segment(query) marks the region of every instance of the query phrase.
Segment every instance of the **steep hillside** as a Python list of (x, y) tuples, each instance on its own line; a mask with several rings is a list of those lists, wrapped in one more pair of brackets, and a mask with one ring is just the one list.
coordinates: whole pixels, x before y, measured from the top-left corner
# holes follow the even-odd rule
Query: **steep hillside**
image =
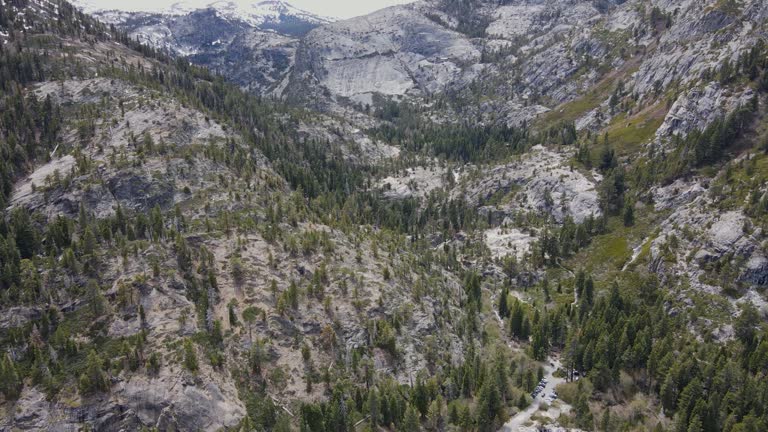
[(100, 20), (114, 19), (124, 33), (58, 0), (0, 2), (0, 339), (0, 429), (344, 431), (586, 430), (762, 431), (768, 424), (768, 82), (767, 7), (763, 1), (428, 0), (294, 33), (261, 27), (292, 12), (278, 8), (243, 19), (243, 11), (229, 4), (159, 13), (99, 13)]
[[(310, 140), (314, 133), (299, 130), (298, 124), (313, 124), (323, 118), (258, 102), (204, 73), (175, 63), (151, 51), (117, 42), (128, 39), (77, 13), (66, 3), (33, 3), (3, 6), (3, 152), (16, 155), (3, 163), (3, 225), (2, 358), (3, 428), (93, 427), (99, 430), (233, 428), (250, 421), (271, 428), (290, 421), (299, 401), (321, 399), (329, 389), (312, 383), (366, 382), (375, 372), (405, 383), (426, 366), (427, 353), (435, 346), (453, 346), (453, 355), (461, 359), (464, 344), (442, 314), (460, 315), (461, 279), (441, 263), (429, 264), (402, 235), (356, 222), (368, 216), (324, 202), (362, 179), (342, 158), (323, 154), (333, 149)], [(425, 277), (422, 265), (433, 268), (417, 308), (406, 305), (412, 297), (410, 284)], [(59, 27), (51, 27), (51, 17), (58, 17)]]

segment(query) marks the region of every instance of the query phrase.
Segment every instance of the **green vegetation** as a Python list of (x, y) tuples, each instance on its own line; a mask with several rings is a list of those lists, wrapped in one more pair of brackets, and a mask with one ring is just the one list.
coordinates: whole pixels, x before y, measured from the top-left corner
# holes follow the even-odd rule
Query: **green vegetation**
[(505, 126), (494, 126), (482, 127), (469, 124), (452, 125), (434, 124), (422, 121), (420, 116), (411, 110), (402, 109), (395, 114), (381, 115), (387, 120), (395, 120), (394, 124), (382, 126), (371, 131), (374, 137), (396, 145), (411, 152), (465, 162), (476, 162), (502, 159), (510, 155), (521, 153), (529, 146), (528, 131), (524, 128), (513, 128)]
[[(768, 78), (763, 45), (707, 75), (725, 86), (746, 82), (763, 94), (703, 130), (672, 139), (666, 152), (646, 147), (667, 110), (657, 100), (642, 106), (621, 81), (637, 66), (630, 60), (614, 74), (609, 72), (585, 95), (554, 110), (531, 126), (434, 122), (409, 102), (376, 101), (371, 114), (382, 121), (367, 133), (400, 148), (402, 159), (376, 166), (347, 159), (334, 145), (297, 132), (314, 113), (249, 95), (215, 75), (132, 42), (128, 37), (57, 2), (56, 19), (24, 17), (14, 11), (26, 2), (0, 5), (0, 28), (12, 30), (0, 54), (0, 291), (2, 311), (24, 311), (19, 322), (0, 331), (0, 392), (10, 408), (30, 387), (40, 388), (51, 402), (73, 399), (84, 405), (113, 391), (112, 383), (144, 374), (151, 380), (178, 372), (196, 384), (229, 379), (245, 406), (242, 431), (463, 430), (492, 431), (525, 406), (554, 355), (562, 361), (560, 397), (573, 408), (557, 422), (587, 430), (647, 430), (660, 411), (659, 429), (678, 431), (765, 430), (768, 420), (768, 328), (747, 301), (737, 312), (731, 302), (740, 293), (743, 258), (728, 254), (701, 265), (700, 280), (724, 291), (704, 294), (674, 278), (659, 279), (650, 266), (682, 263), (671, 235), (651, 262), (651, 241), (665, 235), (656, 225), (667, 214), (653, 211), (651, 187), (725, 167), (709, 184), (712, 209), (745, 211), (744, 235), (753, 235), (768, 224), (768, 147), (756, 147)], [(596, 188), (601, 212), (578, 222), (531, 209), (491, 212), (523, 202), (523, 184), (492, 190), (472, 204), (454, 192), (488, 168), (513, 159), (539, 143), (576, 155), (571, 168), (591, 176), (592, 167), (604, 177)], [(119, 149), (103, 147), (101, 137), (139, 106), (192, 108), (225, 131), (225, 136), (191, 144), (145, 132), (124, 134)], [(376, 181), (429, 159), (448, 173), (441, 186), (424, 198), (391, 199), (376, 189)], [(139, 91), (125, 101), (109, 94), (92, 96), (96, 102), (57, 105), (51, 97), (39, 99), (30, 91), (37, 84), (96, 78)], [(150, 189), (170, 183), (169, 202), (125, 206), (118, 198), (110, 210), (99, 209), (89, 194), (117, 195), (110, 174), (146, 176)], [(494, 259), (481, 236), (503, 219), (536, 238), (525, 253)], [(76, 160), (70, 172), (53, 172), (43, 184), (30, 186), (36, 205), (9, 205), (14, 186), (38, 166), (66, 155)], [(614, 119), (601, 134), (577, 131), (575, 119), (606, 101)], [(476, 36), (486, 23), (470, 12), (477, 2), (446, 2), (452, 13), (467, 13), (457, 30)], [(71, 44), (95, 56), (91, 64), (61, 58)], [(663, 32), (673, 17), (654, 8), (647, 25)], [(619, 53), (624, 35), (599, 33), (600, 41)], [(554, 208), (555, 191), (544, 191), (545, 208)], [(729, 163), (729, 156), (747, 148), (751, 156)], [(718, 337), (719, 330), (733, 327), (734, 338)], [(65, 192), (83, 204), (66, 207)], [(123, 53), (96, 55), (103, 45)]]
[(616, 92), (616, 89), (621, 87), (623, 78), (631, 75), (637, 69), (637, 64), (633, 59), (625, 63), (621, 68), (615, 71), (607, 73), (604, 77), (589, 89), (587, 93), (571, 101), (556, 107), (551, 111), (541, 116), (537, 123), (541, 125), (549, 125), (558, 122), (574, 122), (602, 104), (607, 99)]
[(667, 112), (661, 108), (656, 106), (652, 106), (633, 116), (627, 117), (623, 114), (616, 116), (612, 121), (612, 125), (607, 128), (606, 132), (613, 146), (620, 155), (635, 154), (642, 150), (642, 145), (648, 143), (654, 136), (656, 131), (662, 123)]

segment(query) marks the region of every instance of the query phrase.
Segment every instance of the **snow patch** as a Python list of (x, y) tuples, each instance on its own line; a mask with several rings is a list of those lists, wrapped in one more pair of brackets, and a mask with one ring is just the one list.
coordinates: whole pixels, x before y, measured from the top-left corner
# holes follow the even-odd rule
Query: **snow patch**
[(161, 1), (155, 4), (143, 3), (121, 3), (115, 11), (107, 10), (90, 0), (77, 0), (72, 2), (85, 12), (92, 14), (98, 12), (100, 16), (110, 17), (119, 20), (126, 12), (133, 13), (140, 12), (161, 14), (175, 16), (183, 16), (200, 9), (213, 9), (223, 18), (243, 21), (255, 27), (268, 23), (280, 23), (286, 17), (299, 19), (313, 24), (325, 24), (335, 21), (330, 17), (321, 17), (293, 6), (288, 3), (277, 0), (267, 0), (253, 3), (249, 2), (237, 1), (184, 0), (167, 6)]

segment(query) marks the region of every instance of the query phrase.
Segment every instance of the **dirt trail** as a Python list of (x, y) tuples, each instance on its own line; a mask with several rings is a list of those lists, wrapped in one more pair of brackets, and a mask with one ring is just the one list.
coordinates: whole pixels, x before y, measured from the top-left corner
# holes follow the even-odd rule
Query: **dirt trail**
[[(538, 412), (545, 398), (553, 393), (558, 385), (567, 381), (563, 378), (555, 377), (553, 373), (562, 367), (559, 358), (553, 356), (549, 356), (544, 365), (544, 374), (543, 378), (548, 381), (544, 388), (533, 400), (531, 405), (508, 420), (501, 428), (498, 432), (515, 432), (524, 428), (530, 421), (534, 414)], [(494, 306), (493, 312), (503, 330), (505, 324)], [(570, 407), (562, 401), (560, 401), (562, 408), (567, 409)], [(494, 298), (492, 304), (496, 302), (496, 298)]]
[(565, 378), (558, 378), (553, 375), (555, 371), (561, 367), (560, 360), (554, 357), (549, 357), (544, 367), (544, 378), (548, 381), (542, 392), (535, 397), (531, 405), (507, 421), (500, 430), (502, 432), (515, 432), (521, 430), (531, 419), (534, 414), (539, 411), (540, 406), (544, 402), (544, 398), (554, 392), (557, 385), (565, 382)]

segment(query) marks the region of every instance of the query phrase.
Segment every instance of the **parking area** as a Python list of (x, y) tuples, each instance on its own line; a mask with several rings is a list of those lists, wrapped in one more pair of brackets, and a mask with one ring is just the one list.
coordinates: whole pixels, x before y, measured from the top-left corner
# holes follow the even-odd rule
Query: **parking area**
[(534, 400), (541, 395), (542, 400), (547, 403), (551, 403), (557, 399), (557, 393), (552, 389), (547, 392), (549, 382), (546, 378), (541, 380), (531, 394), (531, 396)]

